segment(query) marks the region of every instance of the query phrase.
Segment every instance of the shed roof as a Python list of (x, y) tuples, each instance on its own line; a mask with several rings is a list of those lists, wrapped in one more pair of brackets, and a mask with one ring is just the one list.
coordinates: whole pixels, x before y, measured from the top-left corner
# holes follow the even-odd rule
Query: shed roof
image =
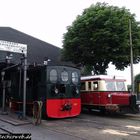
[[(60, 58), (61, 54), (61, 49), (53, 45), (43, 41), (31, 36), (24, 33), (15, 29), (8, 27), (0, 27), (0, 40), (4, 40), (7, 41), (20, 43), (25, 44), (27, 44), (27, 55), (28, 63), (31, 64), (35, 63), (39, 64), (43, 64), (45, 58), (49, 58), (51, 61), (51, 63), (57, 63), (57, 64), (61, 62)], [(15, 54), (14, 52), (13, 57), (13, 63), (16, 63), (20, 61), (21, 54)], [(8, 52), (6, 52), (0, 51), (0, 62), (2, 62), (5, 58)]]

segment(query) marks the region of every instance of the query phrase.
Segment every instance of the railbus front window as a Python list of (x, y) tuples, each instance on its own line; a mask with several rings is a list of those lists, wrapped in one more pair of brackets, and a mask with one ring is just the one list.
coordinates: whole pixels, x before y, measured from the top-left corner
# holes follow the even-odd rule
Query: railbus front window
[(52, 82), (56, 82), (57, 80), (57, 71), (54, 69), (53, 68), (50, 72), (50, 81)]
[(126, 91), (125, 83), (123, 82), (116, 82), (117, 90), (118, 91)]
[(106, 85), (106, 90), (109, 91), (116, 91), (115, 84), (115, 82), (111, 81), (105, 81)]

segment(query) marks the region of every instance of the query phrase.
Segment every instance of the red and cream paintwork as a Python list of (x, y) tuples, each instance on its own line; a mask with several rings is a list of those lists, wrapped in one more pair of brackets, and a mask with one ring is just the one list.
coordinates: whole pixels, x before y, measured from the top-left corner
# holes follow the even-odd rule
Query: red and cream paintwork
[(91, 108), (100, 109), (104, 109), (110, 111), (114, 111), (116, 112), (121, 110), (121, 108), (126, 107), (130, 105), (130, 98), (131, 94), (127, 92), (126, 80), (121, 77), (117, 77), (104, 75), (99, 75), (97, 76), (89, 76), (81, 77), (81, 98), (82, 106), (85, 106)]

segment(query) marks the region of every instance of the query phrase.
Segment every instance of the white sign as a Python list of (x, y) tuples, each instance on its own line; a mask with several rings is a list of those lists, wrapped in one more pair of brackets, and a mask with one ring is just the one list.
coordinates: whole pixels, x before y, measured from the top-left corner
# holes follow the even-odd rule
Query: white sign
[(5, 51), (13, 52), (18, 53), (25, 53), (23, 54), (27, 55), (27, 45), (25, 44), (23, 44), (12, 42), (1, 40), (0, 41), (0, 50)]

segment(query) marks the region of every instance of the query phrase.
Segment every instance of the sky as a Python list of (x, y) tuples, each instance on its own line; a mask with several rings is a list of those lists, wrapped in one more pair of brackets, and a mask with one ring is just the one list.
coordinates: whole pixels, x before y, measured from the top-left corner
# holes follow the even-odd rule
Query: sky
[[(136, 14), (136, 20), (140, 22), (139, 1), (137, 0), (0, 0), (0, 26), (3, 27), (11, 27), (15, 29), (35, 37), (39, 39), (59, 47), (62, 48), (62, 45), (63, 35), (67, 30), (66, 31), (67, 26), (71, 25), (74, 20), (76, 19), (77, 15), (81, 15), (84, 9), (89, 7), (92, 4), (96, 4), (96, 2), (105, 2), (109, 4), (110, 5), (112, 5), (120, 7), (125, 7), (131, 11), (129, 12)], [(115, 71), (115, 67), (111, 65), (110, 64), (110, 68), (107, 71), (109, 75), (120, 75), (125, 77), (128, 81), (129, 84), (130, 82), (130, 68), (125, 69), (125, 71)], [(140, 69), (140, 64), (136, 64), (138, 65), (134, 65), (134, 75), (138, 74)]]

